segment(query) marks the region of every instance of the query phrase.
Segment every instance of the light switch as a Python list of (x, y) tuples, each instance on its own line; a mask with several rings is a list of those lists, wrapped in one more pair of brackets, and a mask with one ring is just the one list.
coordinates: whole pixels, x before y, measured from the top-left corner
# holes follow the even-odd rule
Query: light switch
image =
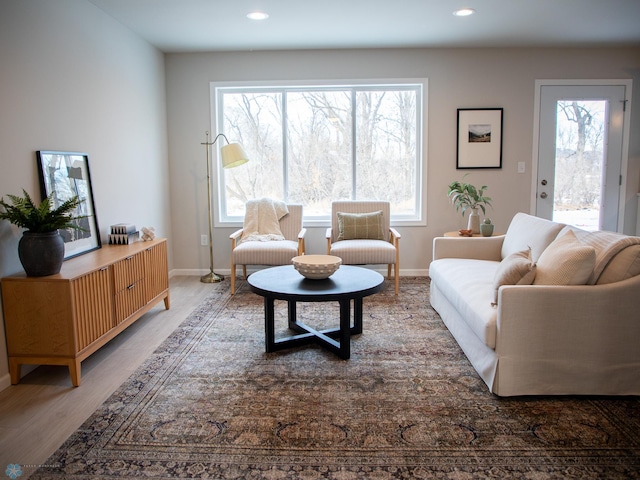
[(517, 172), (520, 173), (525, 173), (525, 162), (521, 161), (519, 162), (518, 163)]

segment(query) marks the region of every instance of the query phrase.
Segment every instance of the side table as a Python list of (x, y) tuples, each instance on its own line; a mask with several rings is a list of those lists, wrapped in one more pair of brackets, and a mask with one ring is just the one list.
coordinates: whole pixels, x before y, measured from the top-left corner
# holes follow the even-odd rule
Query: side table
[[(473, 234), (472, 237), (468, 237), (460, 235), (458, 231), (448, 231), (450, 232), (445, 232), (443, 236), (445, 237), (466, 238), (474, 238), (483, 237), (483, 235), (478, 233), (479, 234)], [(494, 232), (492, 236), (492, 237), (504, 235), (505, 234), (500, 233), (496, 233)]]

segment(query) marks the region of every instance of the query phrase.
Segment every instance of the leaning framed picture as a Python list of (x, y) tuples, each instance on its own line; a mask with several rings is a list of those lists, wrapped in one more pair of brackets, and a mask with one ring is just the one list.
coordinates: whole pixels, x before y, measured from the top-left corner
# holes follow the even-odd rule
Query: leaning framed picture
[(457, 110), (457, 169), (498, 168), (502, 168), (502, 146), (503, 108), (469, 109), (462, 108)]
[(101, 248), (101, 244), (90, 176), (88, 155), (84, 153), (52, 151), (43, 151), (37, 151), (38, 170), (42, 199), (52, 196), (52, 207), (56, 208), (62, 203), (77, 195), (83, 201), (73, 216), (87, 216), (76, 221), (82, 230), (75, 229), (59, 230), (65, 245), (64, 260)]

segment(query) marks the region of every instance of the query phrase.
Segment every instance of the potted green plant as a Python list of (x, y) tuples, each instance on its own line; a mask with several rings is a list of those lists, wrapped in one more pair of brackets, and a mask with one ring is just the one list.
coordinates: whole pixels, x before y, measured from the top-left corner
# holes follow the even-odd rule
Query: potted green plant
[(75, 196), (65, 201), (56, 208), (52, 208), (53, 194), (37, 205), (23, 188), (23, 196), (7, 195), (11, 203), (9, 204), (0, 198), (0, 204), (5, 210), (0, 212), (0, 219), (4, 219), (17, 226), (26, 229), (19, 242), (18, 249), (19, 257), (27, 276), (44, 276), (59, 273), (64, 257), (64, 242), (59, 233), (59, 229), (70, 229), (84, 230), (76, 221), (87, 216), (74, 216), (73, 212), (84, 201)]
[(483, 214), (486, 214), (486, 206), (491, 206), (492, 198), (483, 194), (488, 187), (484, 185), (478, 188), (471, 184), (463, 182), (467, 175), (464, 175), (461, 181), (454, 181), (449, 184), (447, 194), (457, 211), (460, 211), (463, 216), (467, 210), (471, 210), (468, 222), (468, 229), (475, 233), (480, 233), (479, 224), (479, 214), (478, 209), (482, 210)]

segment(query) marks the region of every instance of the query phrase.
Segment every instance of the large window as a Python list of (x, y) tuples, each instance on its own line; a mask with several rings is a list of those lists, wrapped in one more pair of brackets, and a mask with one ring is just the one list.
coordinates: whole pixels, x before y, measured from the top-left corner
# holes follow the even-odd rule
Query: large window
[(394, 221), (422, 221), (422, 192), (421, 138), (425, 80), (392, 84), (371, 84), (292, 86), (234, 86), (211, 84), (215, 131), (225, 133), (229, 140), (241, 142), (252, 161), (237, 168), (219, 171), (220, 221), (237, 221), (242, 219), (246, 200), (264, 197), (304, 204), (305, 221), (328, 220), (332, 201), (377, 199), (390, 201)]

